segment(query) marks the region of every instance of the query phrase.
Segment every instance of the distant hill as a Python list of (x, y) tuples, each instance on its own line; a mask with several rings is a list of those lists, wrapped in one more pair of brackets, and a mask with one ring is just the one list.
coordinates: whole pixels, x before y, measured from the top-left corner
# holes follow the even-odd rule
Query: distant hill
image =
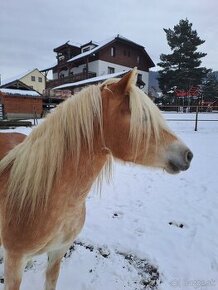
[(218, 81), (218, 71), (214, 71), (213, 73), (215, 76)]
[(150, 71), (149, 74), (149, 89), (151, 88), (155, 89), (154, 88), (158, 91), (160, 91), (160, 89), (158, 83), (158, 79), (159, 73), (156, 71)]
[[(149, 74), (149, 90), (153, 90), (154, 89), (158, 92), (160, 92), (161, 91), (159, 87), (158, 81), (158, 77), (159, 75), (158, 71), (150, 71)], [(213, 73), (215, 76), (218, 81), (218, 71), (213, 71)]]

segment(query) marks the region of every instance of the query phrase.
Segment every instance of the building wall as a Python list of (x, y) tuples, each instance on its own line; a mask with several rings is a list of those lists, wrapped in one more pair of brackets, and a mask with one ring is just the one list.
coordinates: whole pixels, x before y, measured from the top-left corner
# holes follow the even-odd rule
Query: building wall
[[(119, 42), (115, 42), (100, 51), (99, 52), (99, 59), (104, 61), (121, 65), (132, 68), (136, 66), (137, 66), (139, 70), (145, 71), (149, 71), (147, 60), (145, 56), (145, 52), (141, 49), (130, 45)], [(112, 49), (114, 50), (113, 53), (114, 53), (112, 56)]]
[[(34, 70), (26, 75), (20, 79), (20, 81), (27, 85), (31, 87), (35, 90), (42, 94), (44, 89), (45, 89), (45, 76), (37, 69)], [(35, 81), (31, 79), (33, 78), (31, 77), (35, 77)]]
[[(100, 60), (98, 60), (89, 63), (89, 71), (94, 72), (95, 72), (97, 76), (107, 75), (108, 73), (108, 67), (113, 68), (114, 68), (114, 73), (125, 71), (127, 71), (131, 69), (130, 67), (120, 65), (104, 61)], [(146, 71), (138, 70), (138, 73), (142, 75), (142, 79), (145, 84), (145, 87), (142, 89), (147, 93), (148, 93), (148, 89), (149, 73)], [(85, 65), (82, 65), (75, 68), (71, 69), (75, 74), (77, 73), (81, 73)]]
[[(120, 72), (124, 71), (129, 70), (132, 68), (130, 67), (124, 66), (108, 62), (104, 61), (98, 61), (98, 76), (108, 74), (108, 67), (114, 68), (114, 73)], [(144, 92), (148, 93), (148, 89), (149, 73), (146, 71), (138, 70), (138, 73), (142, 75), (142, 80), (145, 84), (144, 88), (143, 89)]]
[(40, 117), (43, 111), (42, 100), (41, 98), (34, 98), (11, 96), (9, 96), (5, 95), (7, 96), (2, 96), (2, 102), (4, 106), (4, 111), (8, 119), (9, 118), (15, 118), (34, 117), (36, 113), (38, 117)]
[[(100, 60), (96, 60), (96, 61), (89, 62), (88, 67), (90, 72), (95, 72), (97, 76), (100, 76), (109, 74), (108, 69), (108, 67), (113, 68), (114, 68), (114, 73), (122, 72), (123, 71), (127, 71), (131, 69), (131, 67), (129, 67), (117, 64), (104, 61)], [(142, 80), (145, 84), (145, 87), (142, 89), (147, 93), (148, 93), (148, 89), (149, 73), (146, 71), (138, 70), (138, 73), (142, 75)], [(75, 74), (77, 74), (81, 73), (86, 66), (85, 64), (80, 65), (80, 66), (72, 68), (71, 71), (72, 72)], [(56, 78), (54, 74), (54, 79), (58, 78), (57, 77)]]
[[(72, 71), (75, 75), (76, 74), (82, 73), (84, 68), (86, 68), (86, 64), (84, 64), (86, 63), (82, 64), (76, 67), (74, 67), (69, 70), (61, 70), (59, 73), (59, 77), (61, 75), (63, 75), (63, 77), (68, 77)], [(89, 71), (91, 72), (95, 72), (98, 76), (97, 71), (99, 71), (95, 68), (98, 66), (98, 61), (94, 61), (89, 63)], [(56, 72), (54, 72), (53, 75), (53, 79), (58, 79), (58, 73)]]

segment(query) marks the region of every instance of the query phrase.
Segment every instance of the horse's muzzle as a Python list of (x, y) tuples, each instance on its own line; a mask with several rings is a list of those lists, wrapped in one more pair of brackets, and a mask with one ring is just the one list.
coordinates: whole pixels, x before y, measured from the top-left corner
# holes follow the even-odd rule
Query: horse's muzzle
[(175, 174), (181, 172), (179, 171), (184, 171), (188, 169), (193, 158), (193, 154), (184, 144), (180, 143), (175, 143), (177, 144), (172, 144), (168, 150), (168, 157), (166, 163), (165, 169), (168, 173)]

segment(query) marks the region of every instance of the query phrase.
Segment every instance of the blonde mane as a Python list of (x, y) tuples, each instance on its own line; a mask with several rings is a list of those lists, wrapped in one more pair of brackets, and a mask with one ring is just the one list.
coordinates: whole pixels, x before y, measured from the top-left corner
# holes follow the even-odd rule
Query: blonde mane
[[(37, 127), (32, 132), (26, 139), (7, 154), (0, 162), (0, 175), (10, 168), (10, 176), (8, 184), (8, 192), (6, 202), (7, 210), (12, 211), (16, 209), (20, 213), (23, 209), (28, 209), (29, 215), (32, 216), (36, 209), (44, 209), (48, 201), (49, 195), (57, 175), (62, 170), (66, 156), (69, 152), (78, 164), (79, 161), (82, 143), (83, 139), (88, 146), (90, 153), (93, 149), (94, 127), (94, 120), (98, 123), (101, 135), (103, 134), (101, 89), (103, 85), (107, 85), (118, 81), (117, 79), (108, 81), (98, 87), (94, 85), (84, 89), (77, 94), (72, 96), (60, 105)], [(134, 85), (131, 85), (130, 94), (130, 107), (131, 113), (130, 136), (133, 146), (136, 150), (142, 138), (144, 129), (146, 130), (148, 139), (152, 131), (158, 140), (159, 136), (160, 125), (166, 127), (165, 123), (158, 109), (149, 98), (138, 88)], [(105, 168), (110, 168), (107, 163)]]
[(101, 93), (98, 86), (91, 86), (72, 96), (60, 105), (37, 127), (36, 127), (26, 139), (7, 154), (0, 162), (0, 175), (8, 168), (11, 167), (10, 177), (8, 184), (7, 207), (12, 210), (15, 208), (19, 211), (28, 207), (30, 215), (34, 212), (36, 208), (43, 208), (47, 203), (49, 194), (52, 188), (56, 176), (62, 170), (65, 157), (67, 153), (72, 155), (75, 159), (75, 163), (78, 163), (80, 155), (82, 139), (84, 139), (91, 153), (93, 143), (94, 131), (94, 118), (98, 123), (102, 132), (102, 112)]

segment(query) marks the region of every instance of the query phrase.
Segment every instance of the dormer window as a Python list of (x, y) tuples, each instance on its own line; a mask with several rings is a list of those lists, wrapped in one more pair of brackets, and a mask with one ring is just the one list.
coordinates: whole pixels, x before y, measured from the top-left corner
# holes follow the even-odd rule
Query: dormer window
[(82, 53), (84, 52), (91, 51), (89, 50), (91, 49), (89, 45), (88, 47), (86, 47), (82, 49)]

